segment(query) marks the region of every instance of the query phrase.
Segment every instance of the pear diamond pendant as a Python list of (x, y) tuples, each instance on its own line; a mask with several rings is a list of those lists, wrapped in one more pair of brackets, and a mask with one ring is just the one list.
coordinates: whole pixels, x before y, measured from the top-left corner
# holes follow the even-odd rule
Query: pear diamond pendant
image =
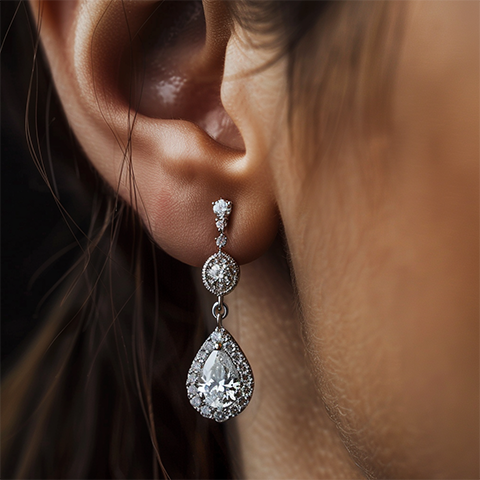
[(221, 422), (225, 421), (241, 413), (248, 404), (253, 393), (254, 381), (251, 368), (244, 354), (234, 339), (225, 328), (217, 327), (204, 343), (197, 354), (188, 373), (187, 382), (187, 393), (190, 403), (202, 416)]
[(221, 422), (225, 421), (241, 413), (249, 403), (253, 393), (254, 385), (253, 374), (249, 363), (241, 349), (230, 333), (223, 327), (222, 323), (228, 313), (228, 307), (223, 301), (223, 297), (234, 289), (239, 279), (240, 269), (236, 261), (229, 255), (222, 251), (227, 242), (225, 231), (232, 208), (232, 202), (221, 199), (213, 203), (213, 210), (216, 215), (216, 225), (220, 234), (216, 241), (218, 252), (207, 259), (202, 270), (202, 277), (204, 285), (209, 291), (217, 296), (217, 300), (212, 308), (212, 314), (217, 322), (217, 326), (204, 343), (196, 355), (189, 370), (186, 383), (187, 395), (192, 406), (203, 416)]

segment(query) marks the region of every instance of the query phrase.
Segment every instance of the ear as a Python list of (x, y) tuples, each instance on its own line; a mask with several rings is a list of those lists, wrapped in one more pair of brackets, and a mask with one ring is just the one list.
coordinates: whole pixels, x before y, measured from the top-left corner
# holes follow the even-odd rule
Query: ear
[(158, 245), (178, 260), (199, 267), (215, 249), (214, 239), (217, 235), (211, 203), (221, 197), (233, 201), (234, 208), (229, 222), (227, 251), (240, 263), (246, 263), (260, 256), (269, 247), (277, 232), (278, 218), (270, 171), (263, 151), (255, 147), (254, 131), (248, 128), (248, 139), (234, 124), (224, 108), (221, 96), (226, 49), (230, 38), (230, 21), (222, 3), (217, 1), (197, 2), (173, 2), (89, 0), (61, 1), (31, 1), (41, 29), (41, 37), (57, 89), (71, 126), (89, 158), (105, 179), (121, 196), (135, 207)]

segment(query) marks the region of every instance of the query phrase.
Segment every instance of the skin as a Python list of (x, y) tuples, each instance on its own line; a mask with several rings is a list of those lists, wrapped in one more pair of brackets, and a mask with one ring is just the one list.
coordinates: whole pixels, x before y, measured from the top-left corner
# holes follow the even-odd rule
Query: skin
[[(285, 60), (255, 74), (247, 73), (268, 60), (273, 53), (251, 47), (241, 30), (232, 36), (226, 25), (226, 12), (218, 2), (205, 2), (206, 40), (204, 47), (181, 40), (174, 49), (179, 61), (168, 69), (151, 68), (147, 82), (160, 84), (169, 71), (185, 78), (176, 100), (165, 106), (153, 87), (149, 104), (160, 103), (137, 116), (132, 141), (135, 192), (123, 164), (123, 149), (128, 139), (128, 97), (114, 72), (121, 71), (121, 55), (129, 41), (120, 2), (46, 2), (43, 6), (42, 38), (59, 93), (73, 129), (93, 164), (122, 197), (134, 203), (156, 242), (174, 257), (197, 267), (215, 250), (211, 202), (223, 196), (234, 202), (227, 251), (243, 265), (241, 283), (227, 299), (231, 312), (226, 324), (242, 346), (255, 372), (256, 392), (248, 409), (232, 424), (238, 433), (234, 447), (244, 478), (479, 478), (478, 355), (478, 31), (479, 5), (475, 2), (409, 2), (392, 97), (392, 127), (378, 148), (375, 138), (362, 138), (370, 150), (369, 164), (379, 175), (364, 176), (354, 145), (357, 140), (345, 125), (341, 162), (319, 159), (317, 168), (310, 173), (287, 140)], [(295, 290), (271, 245), (277, 234), (279, 217), (282, 221), (296, 284)], [(131, 31), (140, 26), (154, 4), (127, 1)], [(199, 100), (187, 89), (200, 77), (210, 93)]]

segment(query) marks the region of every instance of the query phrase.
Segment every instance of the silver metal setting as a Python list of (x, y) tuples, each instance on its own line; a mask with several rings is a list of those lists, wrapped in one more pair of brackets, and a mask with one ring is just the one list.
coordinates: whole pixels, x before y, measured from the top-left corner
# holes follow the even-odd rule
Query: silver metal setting
[(224, 328), (222, 323), (228, 314), (228, 308), (222, 298), (234, 289), (238, 282), (240, 274), (240, 268), (237, 262), (221, 249), (227, 245), (227, 237), (225, 232), (232, 209), (232, 202), (221, 198), (213, 203), (213, 210), (216, 216), (215, 225), (220, 234), (215, 240), (218, 252), (210, 256), (205, 263), (202, 270), (202, 279), (206, 289), (218, 297), (212, 308), (212, 314), (218, 325), (201, 347), (194, 359), (188, 373), (186, 385), (188, 398), (192, 406), (202, 415), (207, 418), (222, 422), (239, 414), (246, 408), (252, 396), (254, 387), (254, 380), (252, 370), (243, 352), (231, 334)]
[(227, 305), (223, 302), (223, 297), (219, 297), (220, 300), (214, 303), (212, 307), (212, 313), (213, 317), (217, 320), (217, 326), (221, 327), (222, 326), (222, 322), (226, 317), (228, 314), (228, 309)]

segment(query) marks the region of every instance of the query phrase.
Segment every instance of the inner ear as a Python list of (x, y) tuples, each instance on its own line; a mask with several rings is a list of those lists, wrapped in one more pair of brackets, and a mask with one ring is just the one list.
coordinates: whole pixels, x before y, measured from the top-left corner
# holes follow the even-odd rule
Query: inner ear
[[(209, 22), (201, 1), (190, 0), (188, 1), (166, 1), (159, 4), (140, 27), (131, 40), (131, 45), (122, 56), (120, 72), (121, 93), (138, 114), (153, 118), (187, 120), (197, 125), (219, 143), (238, 150), (244, 150), (244, 145), (241, 135), (223, 107), (220, 95), (226, 43), (229, 35), (225, 34), (229, 26), (226, 18)], [(218, 8), (209, 8), (207, 12), (218, 17)], [(224, 43), (223, 48), (219, 48), (219, 43)]]

